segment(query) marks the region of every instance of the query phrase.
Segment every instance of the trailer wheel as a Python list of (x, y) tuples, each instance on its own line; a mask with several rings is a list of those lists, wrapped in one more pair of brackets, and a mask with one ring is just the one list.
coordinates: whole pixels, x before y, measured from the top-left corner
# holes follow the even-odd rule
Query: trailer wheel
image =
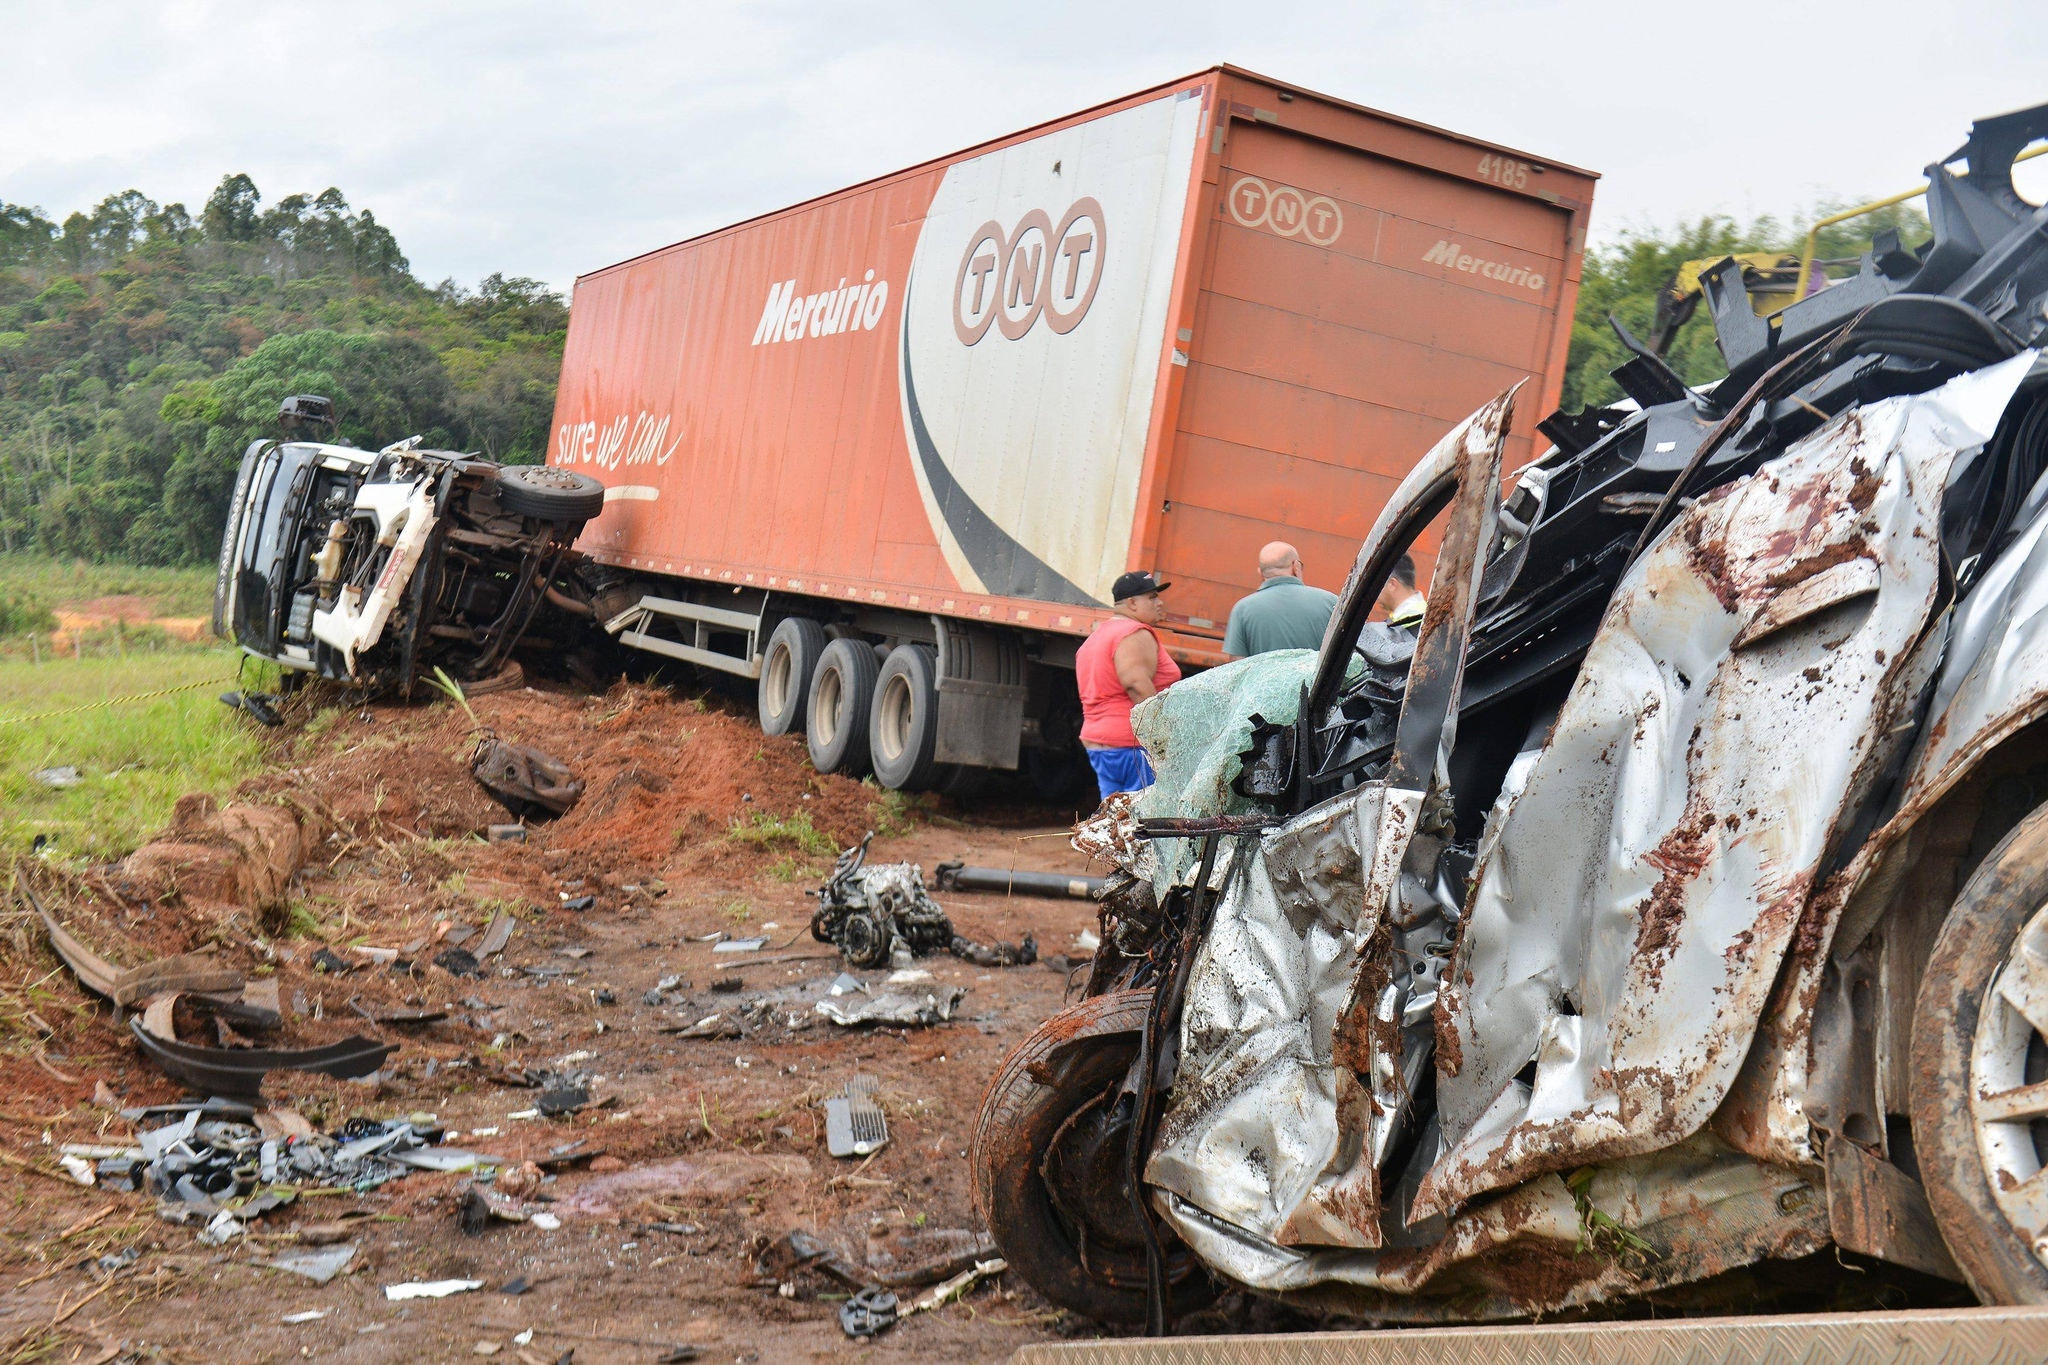
[(811, 759), (818, 772), (863, 776), (869, 764), (868, 724), (879, 666), (873, 648), (858, 636), (832, 640), (821, 653), (811, 682), (807, 724), (807, 747)]
[(789, 617), (780, 622), (771, 635), (763, 655), (757, 697), (758, 716), (762, 730), (769, 735), (782, 735), (805, 727), (813, 674), (828, 642), (823, 629), (816, 621), (802, 617)]
[(582, 473), (544, 465), (502, 467), (498, 476), (499, 503), (507, 510), (515, 514), (557, 523), (584, 522), (601, 515), (605, 507), (604, 486), (596, 479)]
[[(1115, 991), (1078, 1002), (1046, 1021), (1010, 1054), (985, 1094), (973, 1140), (970, 1169), (974, 1203), (1010, 1266), (1053, 1304), (1104, 1323), (1138, 1324), (1146, 1318), (1147, 1277), (1142, 1228), (1129, 1196), (1125, 1159), (1131, 1097), (1120, 1093), (1122, 1080), (1137, 1055), (1151, 991)], [(1162, 1226), (1169, 1311), (1174, 1318), (1194, 1311), (1214, 1300), (1219, 1290), (1190, 1250)]]
[(908, 791), (929, 791), (942, 773), (935, 759), (938, 701), (935, 656), (928, 646), (912, 643), (896, 646), (879, 670), (869, 720), (869, 743), (876, 778), (886, 788)]
[(1916, 1154), (1942, 1236), (1972, 1289), (1988, 1304), (2048, 1304), (2048, 806), (2024, 819), (1978, 866), (1947, 915), (1922, 979), (1913, 1025), (1908, 1097)]

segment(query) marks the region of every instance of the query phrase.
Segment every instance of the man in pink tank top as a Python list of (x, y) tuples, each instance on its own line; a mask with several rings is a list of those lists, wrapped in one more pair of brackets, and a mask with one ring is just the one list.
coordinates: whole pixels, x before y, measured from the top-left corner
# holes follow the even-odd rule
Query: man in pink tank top
[(1155, 775), (1131, 727), (1132, 705), (1160, 692), (1181, 677), (1180, 667), (1166, 652), (1153, 628), (1167, 617), (1160, 594), (1170, 585), (1157, 581), (1151, 572), (1135, 571), (1121, 575), (1111, 589), (1115, 616), (1097, 627), (1076, 653), (1076, 677), (1084, 717), (1080, 734), (1104, 799), (1117, 792), (1136, 791), (1151, 784)]

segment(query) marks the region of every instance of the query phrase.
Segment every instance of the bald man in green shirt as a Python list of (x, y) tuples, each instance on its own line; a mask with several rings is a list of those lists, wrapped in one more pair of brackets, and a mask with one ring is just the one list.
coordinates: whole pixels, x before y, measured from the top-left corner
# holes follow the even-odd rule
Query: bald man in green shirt
[(1225, 654), (1235, 659), (1280, 649), (1318, 649), (1338, 599), (1332, 592), (1306, 585), (1301, 578), (1303, 565), (1295, 546), (1277, 541), (1264, 546), (1259, 557), (1260, 589), (1237, 603), (1230, 613), (1223, 649)]

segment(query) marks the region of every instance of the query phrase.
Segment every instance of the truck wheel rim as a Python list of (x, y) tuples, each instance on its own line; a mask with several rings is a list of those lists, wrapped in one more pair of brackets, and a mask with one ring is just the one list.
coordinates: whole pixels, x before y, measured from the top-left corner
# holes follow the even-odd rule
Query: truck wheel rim
[(817, 680), (815, 688), (814, 722), (821, 743), (828, 746), (837, 739), (841, 726), (843, 691), (840, 676), (836, 669), (825, 669)]
[(887, 679), (883, 689), (874, 741), (879, 755), (893, 764), (909, 749), (911, 732), (915, 711), (914, 700), (907, 676), (895, 674)]
[(2009, 955), (1986, 989), (1971, 1053), (1970, 1102), (1982, 1162), (1992, 1198), (2010, 1224), (2044, 1264), (2048, 1264), (2048, 907), (2042, 908), (2021, 930)]
[(765, 689), (771, 710), (779, 715), (788, 707), (791, 695), (793, 666), (790, 652), (786, 647), (778, 645), (770, 648), (765, 670)]

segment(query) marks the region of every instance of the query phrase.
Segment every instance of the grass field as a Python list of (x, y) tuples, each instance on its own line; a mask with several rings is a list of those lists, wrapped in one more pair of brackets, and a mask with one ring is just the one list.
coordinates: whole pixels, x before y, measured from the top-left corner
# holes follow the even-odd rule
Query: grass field
[[(54, 839), (52, 854), (67, 860), (117, 858), (164, 824), (178, 795), (192, 790), (224, 795), (259, 766), (262, 744), (251, 721), (217, 701), (218, 693), (233, 689), (239, 655), (222, 648), (186, 648), (117, 658), (46, 659), (39, 666), (24, 659), (0, 659), (0, 856), (25, 853), (39, 833)], [(77, 767), (81, 781), (70, 788), (55, 789), (34, 776), (38, 769)], [(141, 701), (120, 700), (179, 686), (188, 690)], [(89, 705), (95, 708), (63, 715), (47, 715)]]
[(152, 599), (155, 615), (169, 617), (204, 617), (211, 613), (214, 571), (210, 566), (178, 568), (144, 567), (116, 564), (99, 564), (16, 553), (0, 555), (0, 598), (21, 597), (52, 609), (105, 596), (132, 595)]

